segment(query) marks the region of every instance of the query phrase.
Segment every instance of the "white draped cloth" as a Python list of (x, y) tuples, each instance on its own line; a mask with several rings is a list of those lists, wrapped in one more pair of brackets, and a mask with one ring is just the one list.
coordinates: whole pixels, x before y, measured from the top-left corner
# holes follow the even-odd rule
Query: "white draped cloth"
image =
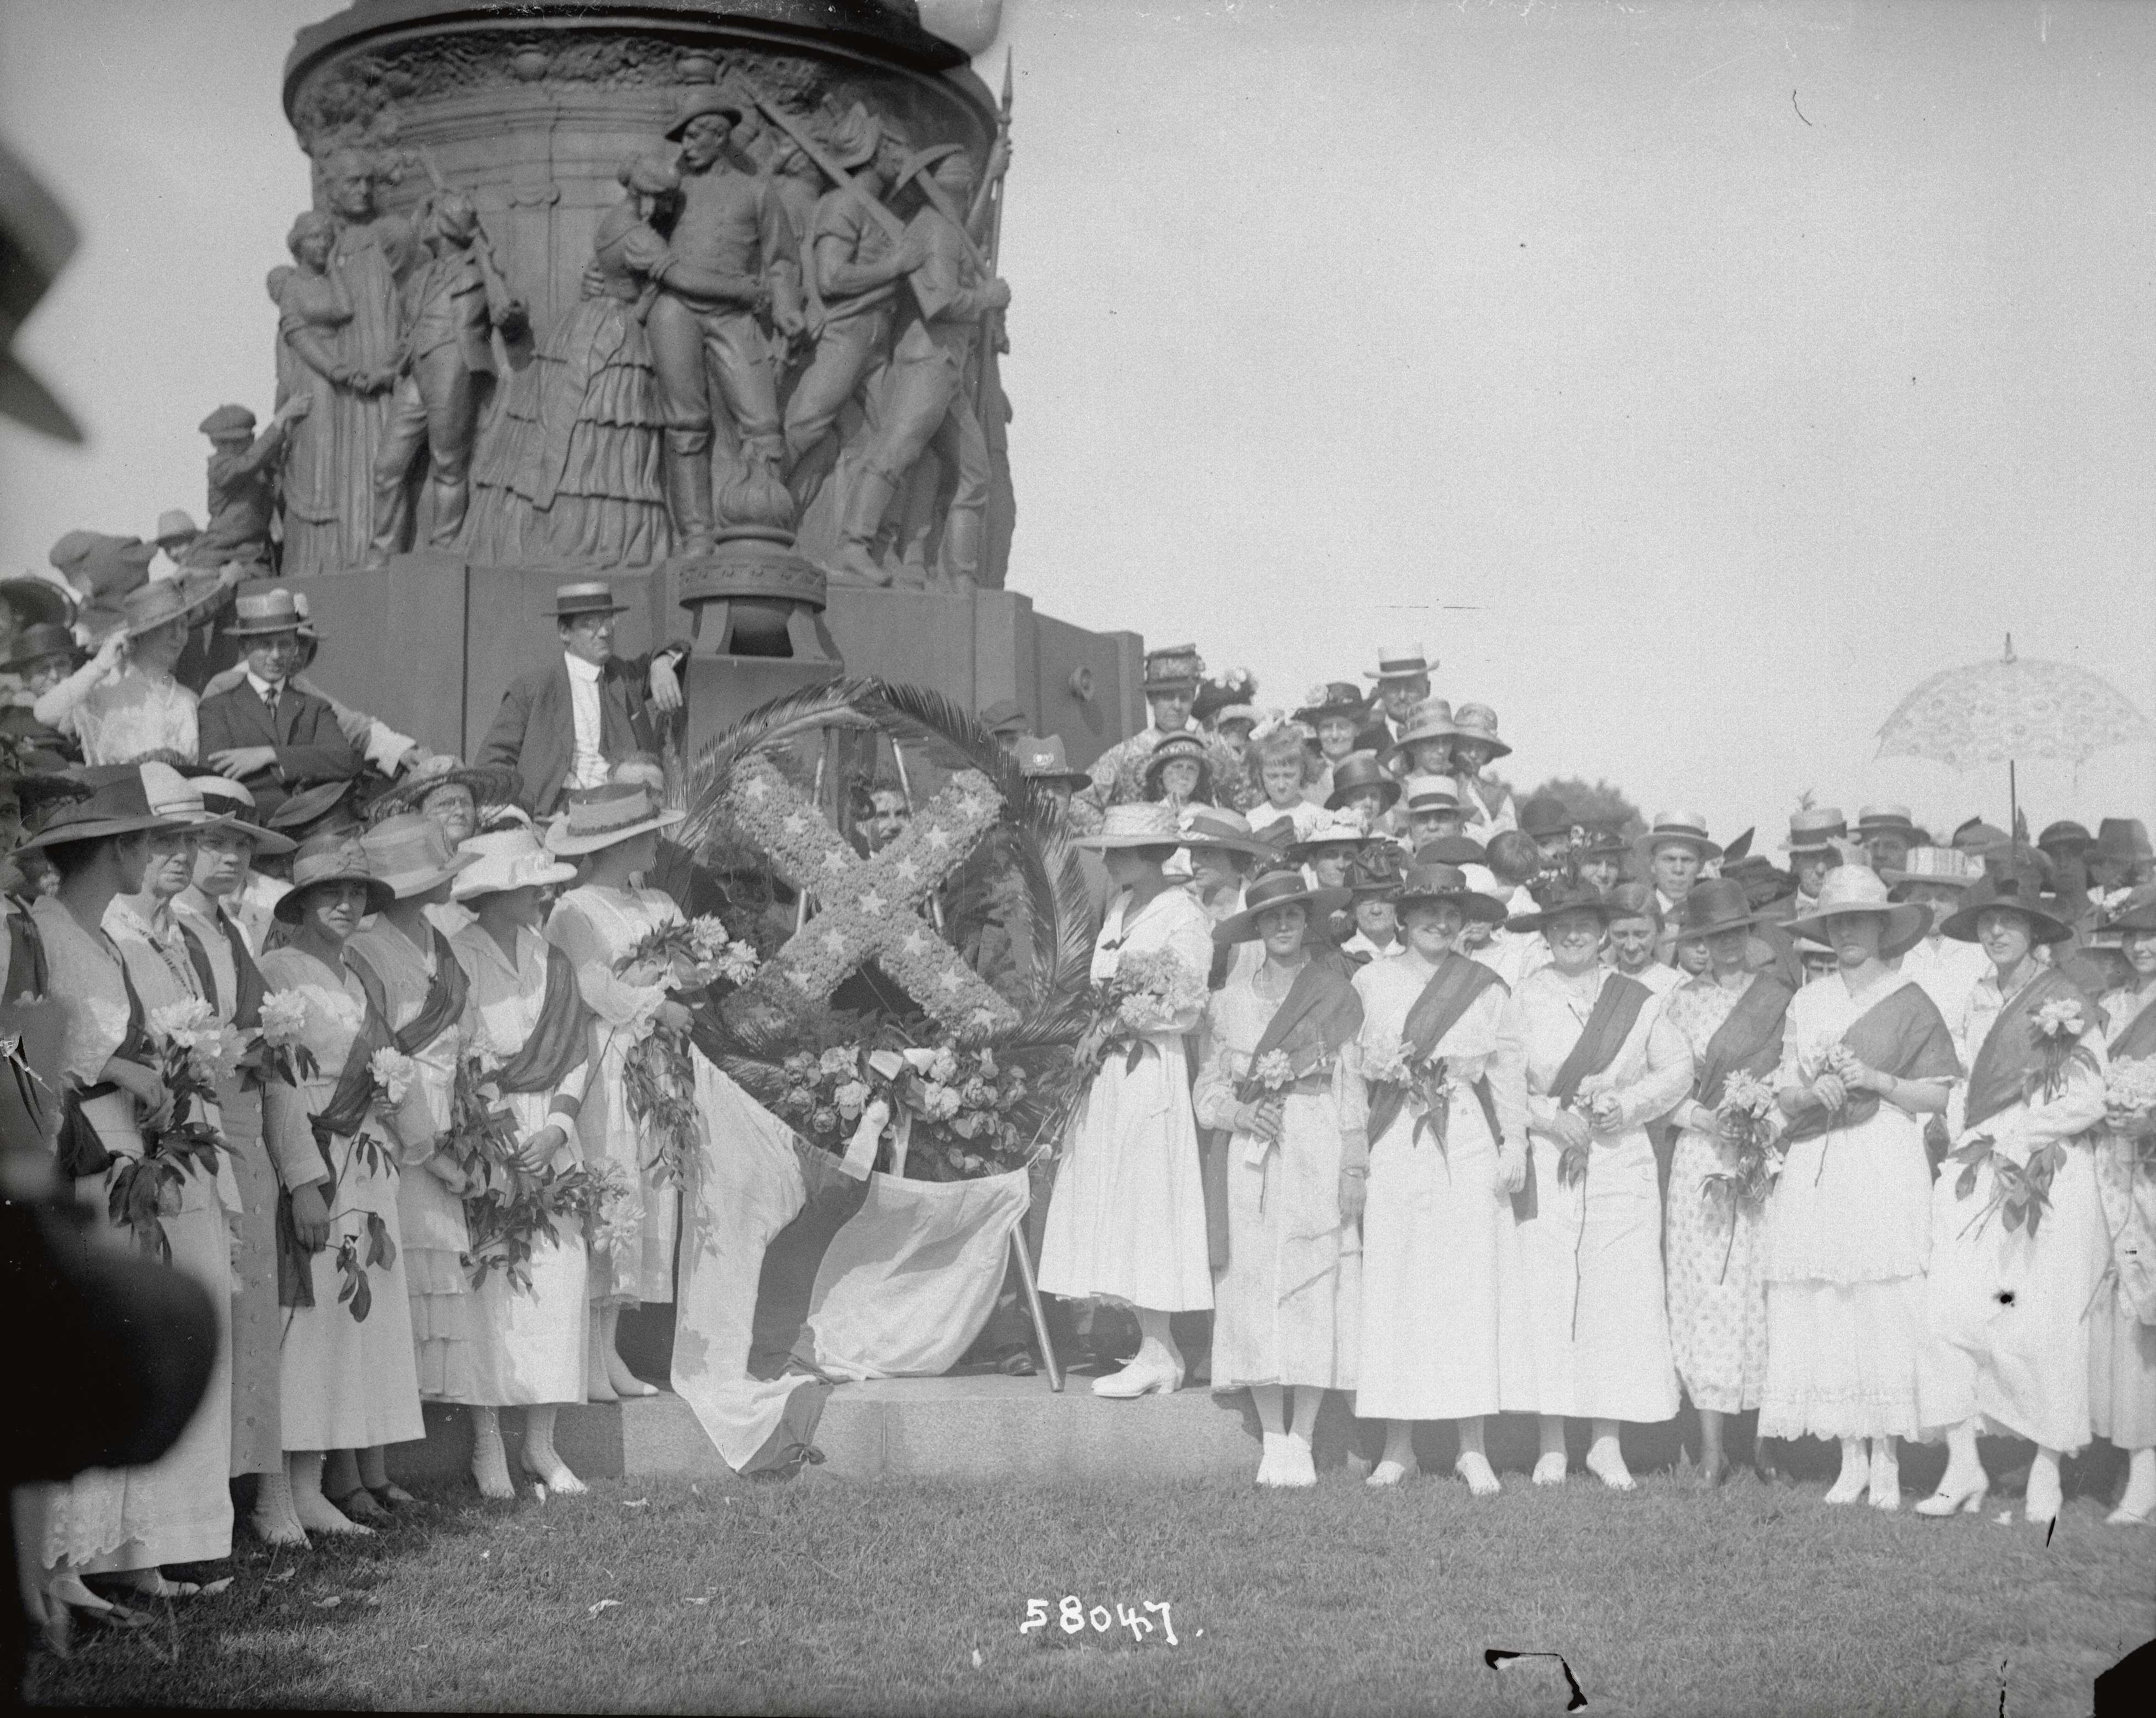
[[(1614, 1127), (1594, 1135), (1584, 1180), (1568, 1187), (1559, 1179), (1560, 1151), (1544, 1137), (1534, 1136), (1529, 1146), (1537, 1198), (1537, 1215), (1518, 1226), (1526, 1281), (1535, 1409), (1543, 1414), (1654, 1423), (1673, 1418), (1680, 1403), (1668, 1331), (1661, 1247), (1661, 1203), (1656, 1165), (1645, 1124), (1666, 1114), (1690, 1088), (1692, 1063), (1683, 1038), (1650, 998), (1640, 1012), (1612, 1064), (1578, 1089), (1580, 1113), (1599, 1092), (1614, 1093), (1620, 1104)], [(1529, 1121), (1550, 1117), (1560, 1105), (1548, 1094), (1612, 973), (1598, 967), (1578, 985), (1549, 966), (1529, 975), (1506, 1005), (1491, 1077), (1506, 1137), (1527, 1139)]]
[[(2156, 1177), (2137, 1168), (2135, 1141), (2107, 1133), (2096, 1142), (2098, 1192), (2111, 1250), (2111, 1278), (2097, 1295), (2090, 1331), (2091, 1407), (2092, 1430), (2120, 1449), (2156, 1446)], [(2156, 1007), (2156, 984), (2140, 989), (2115, 988), (2103, 997), (2107, 1042), (2114, 1044), (2146, 1010)]]

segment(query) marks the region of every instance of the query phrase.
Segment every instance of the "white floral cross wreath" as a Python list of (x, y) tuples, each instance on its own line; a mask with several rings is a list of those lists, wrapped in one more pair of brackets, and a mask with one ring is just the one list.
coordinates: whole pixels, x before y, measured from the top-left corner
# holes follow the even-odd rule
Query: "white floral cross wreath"
[(937, 1021), (952, 1030), (1005, 1031), (1019, 1023), (1015, 1009), (979, 977), (921, 915), (921, 908), (997, 821), (1004, 801), (985, 774), (963, 770), (919, 808), (908, 828), (886, 849), (864, 861), (841, 839), (812, 800), (791, 784), (767, 759), (752, 756), (735, 767), (726, 802), (738, 829), (764, 852), (787, 883), (816, 897), (820, 910), (737, 995), (747, 1008), (783, 984), (798, 1002), (820, 1002), (871, 958)]

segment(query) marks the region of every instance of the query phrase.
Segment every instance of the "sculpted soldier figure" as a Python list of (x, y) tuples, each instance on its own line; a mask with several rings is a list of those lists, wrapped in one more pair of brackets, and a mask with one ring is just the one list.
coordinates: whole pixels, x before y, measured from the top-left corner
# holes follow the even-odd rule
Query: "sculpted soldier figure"
[(945, 144), (919, 151), (900, 170), (900, 189), (918, 183), (921, 202), (907, 229), (923, 244), (925, 259), (907, 277), (915, 312), (899, 336), (884, 387), (880, 428), (867, 447), (863, 470), (845, 507), (838, 556), (840, 573), (880, 584), (891, 580), (874, 555), (874, 541), (893, 496), (922, 454), (933, 445), (955, 478), (947, 516), (943, 556), (958, 587), (972, 588), (982, 568), (990, 470), (985, 439), (964, 380), (983, 315), (1009, 304), (1008, 285), (986, 276), (975, 248), (961, 224), (976, 183), (973, 165), (958, 145)]
[(788, 342), (778, 364), (778, 393), (783, 415), (792, 389), (804, 370), (821, 324), (823, 310), (814, 279), (812, 253), (815, 208), (824, 187), (824, 176), (798, 142), (786, 130), (772, 126), (762, 131), (758, 153), (766, 163), (765, 172), (796, 238), (795, 264), (803, 323), (800, 336)]
[(254, 413), (238, 404), (223, 404), (198, 426), (213, 444), (207, 470), (208, 526), (187, 542), (177, 558), (183, 567), (217, 569), (234, 562), (265, 575), (270, 568), (270, 526), (276, 501), (278, 464), (290, 426), (307, 416), (314, 402), (306, 393), (293, 393), (283, 400), (269, 426), (257, 437)]
[(496, 326), (513, 339), (529, 326), (524, 305), (513, 296), (493, 264), (473, 204), (463, 195), (447, 192), (434, 200), (425, 228), (432, 257), (405, 279), (403, 293), (406, 320), (390, 413), (373, 466), (372, 529), (367, 566), (377, 568), (406, 545), (411, 509), (410, 467), (424, 445), (434, 503), (429, 541), (438, 547), (453, 544), (462, 527), (469, 500), (471, 457), (485, 390), (491, 387), (496, 369), (489, 331)]
[(714, 531), (711, 459), (714, 390), (730, 415), (745, 459), (778, 479), (784, 451), (773, 366), (757, 312), (767, 305), (778, 331), (790, 338), (803, 327), (797, 293), (798, 249), (783, 205), (769, 179), (743, 172), (728, 162), (731, 135), (748, 113), (746, 102), (713, 86), (692, 90), (685, 97), (666, 135), (681, 144), (684, 207), (670, 236), (668, 259), (653, 273), (660, 290), (647, 319), (647, 333), (665, 416), (665, 482), (677, 545), (689, 550), (710, 546)]
[(834, 183), (815, 206), (807, 278), (820, 298), (824, 315), (813, 358), (788, 403), (784, 420), (788, 475), (798, 516), (805, 512), (831, 468), (824, 448), (842, 410), (888, 354), (900, 281), (927, 260), (926, 238), (911, 229), (896, 244), (868, 200), (886, 195), (907, 158), (905, 141), (857, 104), (834, 129), (826, 156), (831, 164), (849, 172), (852, 183)]

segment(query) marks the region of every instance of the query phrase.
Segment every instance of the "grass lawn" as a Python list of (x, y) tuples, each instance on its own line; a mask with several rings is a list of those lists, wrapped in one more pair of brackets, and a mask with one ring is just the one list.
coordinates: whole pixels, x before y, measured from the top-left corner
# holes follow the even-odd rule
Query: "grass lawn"
[[(851, 1485), (812, 1474), (794, 1483), (602, 1481), (588, 1497), (486, 1505), (466, 1488), (437, 1488), (377, 1539), (275, 1558), (250, 1543), (228, 1592), (162, 1609), (155, 1629), (80, 1639), (73, 1659), (37, 1664), (32, 1696), (41, 1703), (867, 1712), (1562, 1712), (1567, 1691), (1553, 1661), (1486, 1669), (1484, 1649), (1562, 1652), (1598, 1713), (1968, 1712), (2022, 1714), (2087, 1712), (2093, 1674), (2156, 1631), (2156, 1533), (2105, 1527), (2094, 1498), (2074, 1498), (2053, 1536), (1984, 1515), (1940, 1522), (1821, 1505), (1818, 1484), (1766, 1487), (1747, 1478), (1703, 1499), (1659, 1474), (1625, 1497), (1578, 1477), (1561, 1491), (1539, 1491), (1510, 1474), (1502, 1498), (1478, 1505), (1450, 1480), (1374, 1495), (1344, 1472), (1300, 1495), (1213, 1485), (1116, 1489)], [(1066, 1593), (1114, 1608), (1165, 1600), (1177, 1637), (1019, 1629), (1031, 1597), (1055, 1610)]]

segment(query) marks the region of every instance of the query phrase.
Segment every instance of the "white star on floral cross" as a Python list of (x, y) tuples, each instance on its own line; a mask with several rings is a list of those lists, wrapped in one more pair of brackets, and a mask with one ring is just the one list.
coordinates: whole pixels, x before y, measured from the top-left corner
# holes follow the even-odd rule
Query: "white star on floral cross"
[(969, 967), (953, 947), (927, 929), (921, 914), (929, 898), (993, 826), (1004, 803), (991, 782), (978, 771), (963, 771), (917, 809), (911, 825), (887, 849), (865, 861), (833, 829), (814, 803), (763, 757), (753, 756), (737, 766), (728, 789), (729, 808), (739, 829), (767, 855), (778, 875), (818, 901), (818, 913), (724, 1006), (752, 1009), (783, 982), (795, 994), (816, 1000), (829, 996), (858, 967), (872, 959), (932, 1017), (952, 1029), (992, 1030), (1017, 1024), (1017, 1012)]

